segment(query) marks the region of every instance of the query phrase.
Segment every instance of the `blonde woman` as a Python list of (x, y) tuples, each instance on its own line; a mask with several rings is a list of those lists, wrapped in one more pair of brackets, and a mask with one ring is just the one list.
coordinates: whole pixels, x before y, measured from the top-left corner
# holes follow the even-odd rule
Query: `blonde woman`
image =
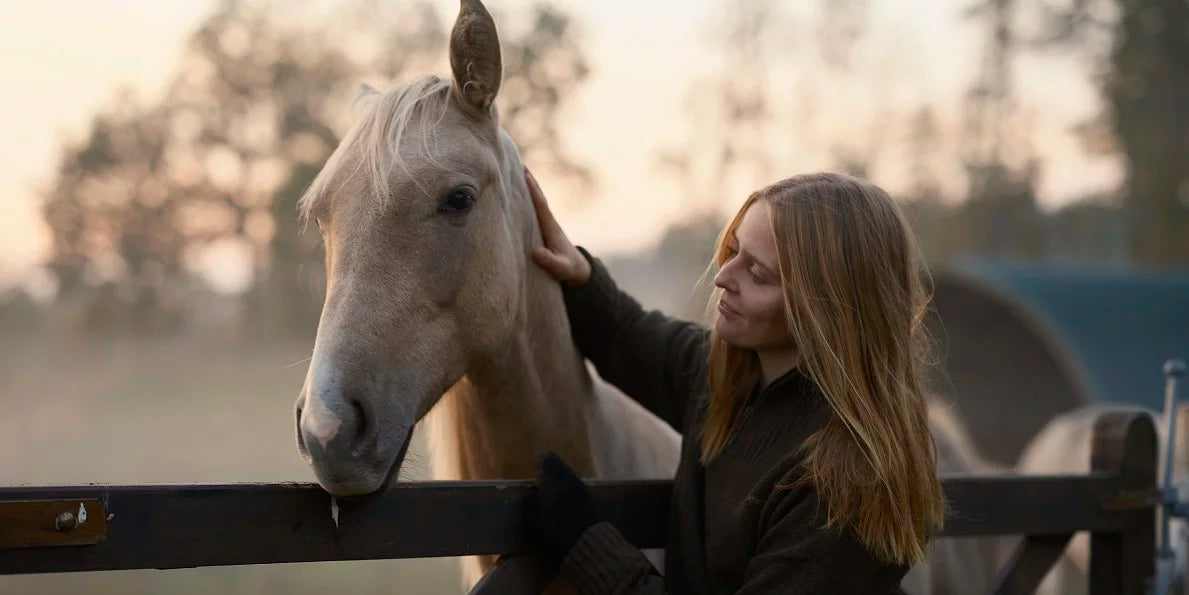
[(546, 549), (560, 564), (561, 574), (580, 593), (737, 593), (854, 594), (895, 593), (909, 566), (923, 559), (930, 536), (942, 525), (945, 505), (927, 421), (921, 374), (926, 352), (922, 324), (929, 301), (917, 248), (902, 214), (886, 192), (864, 180), (832, 173), (802, 174), (753, 192), (721, 234), (715, 250), (715, 321), (711, 329), (646, 311), (616, 286), (601, 263), (566, 239), (535, 180), (526, 172), (545, 242), (531, 256), (563, 285), (574, 341), (603, 377), (672, 425), (685, 436), (667, 533), (666, 574), (662, 579), (615, 527), (598, 519), (585, 486), (565, 463), (550, 453), (542, 459), (530, 520)]

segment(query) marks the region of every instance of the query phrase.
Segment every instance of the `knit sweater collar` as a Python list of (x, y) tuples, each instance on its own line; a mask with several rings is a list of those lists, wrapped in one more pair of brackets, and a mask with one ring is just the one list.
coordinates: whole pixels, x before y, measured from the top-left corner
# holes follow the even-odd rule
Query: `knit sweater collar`
[(746, 404), (753, 405), (762, 397), (773, 393), (803, 395), (807, 399), (812, 399), (815, 403), (805, 403), (805, 405), (815, 405), (820, 399), (820, 393), (816, 388), (816, 384), (799, 366), (790, 369), (767, 385), (763, 386), (761, 381), (752, 392)]

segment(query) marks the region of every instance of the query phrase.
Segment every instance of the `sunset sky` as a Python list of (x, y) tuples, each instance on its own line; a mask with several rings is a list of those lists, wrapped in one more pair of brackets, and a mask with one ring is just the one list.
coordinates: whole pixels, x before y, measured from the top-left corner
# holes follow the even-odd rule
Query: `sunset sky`
[[(689, 114), (683, 109), (698, 80), (722, 65), (708, 35), (724, 1), (688, 0), (656, 1), (601, 0), (557, 2), (574, 16), (594, 71), (572, 103), (562, 128), (572, 152), (592, 168), (598, 183), (593, 196), (573, 197), (573, 190), (541, 176), (558, 216), (575, 240), (601, 252), (636, 250), (653, 243), (669, 224), (693, 215), (677, 181), (658, 170), (657, 151), (682, 144), (689, 134)], [(207, 0), (121, 0), (101, 3), (79, 0), (48, 0), (7, 4), (0, 52), (0, 198), (0, 287), (33, 279), (48, 246), (38, 213), (37, 188), (48, 184), (61, 139), (78, 138), (92, 113), (109, 102), (120, 85), (132, 86), (144, 99), (154, 99), (170, 76), (184, 41), (214, 4)], [(827, 147), (838, 137), (860, 145), (876, 123), (905, 118), (923, 103), (934, 107), (945, 135), (958, 137), (961, 93), (975, 75), (982, 46), (982, 31), (960, 17), (964, 2), (937, 0), (884, 0), (870, 3), (867, 35), (857, 54), (866, 71), (841, 79), (824, 70), (811, 42), (802, 43), (782, 60), (782, 74), (773, 74), (773, 86), (813, 88), (817, 99), (812, 122), (791, 124), (806, 134), (790, 133), (792, 149), (771, 149), (780, 165), (776, 177), (833, 166)], [(1086, 61), (1059, 55), (1021, 61), (1015, 79), (1022, 108), (1027, 112), (1034, 150), (1044, 163), (1040, 194), (1043, 205), (1051, 208), (1091, 191), (1109, 189), (1120, 180), (1117, 159), (1085, 157), (1069, 128), (1097, 112), (1098, 101)], [(894, 127), (881, 138), (884, 149), (871, 177), (894, 193), (905, 184), (903, 135)], [(812, 24), (818, 2), (789, 2), (789, 12)], [(711, 207), (725, 212), (737, 206), (747, 188), (739, 187)], [(963, 183), (957, 170), (942, 168), (947, 186), (959, 193)], [(489, 6), (509, 11), (528, 2), (489, 0)], [(454, 15), (457, 3), (443, 1), (443, 15)], [(957, 149), (949, 145), (937, 148), (943, 155)], [(742, 182), (755, 186), (764, 180)]]

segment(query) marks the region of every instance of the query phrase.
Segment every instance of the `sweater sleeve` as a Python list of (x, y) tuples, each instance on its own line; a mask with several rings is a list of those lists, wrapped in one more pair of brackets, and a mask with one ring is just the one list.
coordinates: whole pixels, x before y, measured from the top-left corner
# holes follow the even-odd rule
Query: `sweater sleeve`
[(578, 287), (564, 287), (563, 292), (573, 337), (581, 353), (593, 362), (599, 375), (668, 423), (679, 432), (684, 431), (684, 419), (688, 404), (704, 383), (707, 363), (708, 331), (701, 325), (668, 317), (656, 311), (645, 311), (636, 300), (618, 288), (603, 264), (583, 249), (579, 248), (591, 263), (591, 277), (587, 283)]
[(562, 562), (560, 569), (561, 575), (579, 595), (661, 595), (664, 591), (663, 580), (640, 550), (627, 541), (614, 525), (607, 522), (601, 522), (587, 529)]
[(824, 505), (820, 506), (812, 487), (773, 491), (773, 503), (765, 515), (767, 519), (755, 551), (747, 563), (742, 586), (736, 593), (740, 595), (778, 592), (793, 595), (827, 593), (846, 595), (897, 593), (906, 568), (881, 561), (863, 545), (852, 530), (825, 527), (826, 512)]
[[(790, 595), (815, 595), (823, 593), (838, 595), (900, 594), (899, 583), (908, 568), (882, 562), (863, 545), (852, 531), (824, 527), (825, 515), (810, 488), (774, 491), (773, 502), (762, 521), (766, 526), (746, 567), (742, 583), (735, 595), (778, 593)], [(664, 593), (664, 580), (654, 569), (639, 549), (629, 543), (615, 527), (607, 522), (601, 522), (586, 530), (562, 562), (560, 573), (579, 595), (659, 595)]]

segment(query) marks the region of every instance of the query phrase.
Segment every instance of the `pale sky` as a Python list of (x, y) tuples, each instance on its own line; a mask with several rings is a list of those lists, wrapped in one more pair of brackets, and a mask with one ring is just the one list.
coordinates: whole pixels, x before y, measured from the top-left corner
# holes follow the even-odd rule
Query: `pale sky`
[[(556, 2), (575, 16), (593, 72), (570, 106), (562, 128), (575, 155), (591, 167), (599, 183), (594, 196), (573, 197), (564, 186), (541, 180), (571, 238), (600, 253), (642, 249), (657, 240), (668, 224), (692, 216), (677, 180), (660, 172), (655, 160), (659, 149), (680, 145), (688, 137), (689, 118), (683, 107), (698, 78), (714, 71), (717, 56), (706, 35), (723, 0), (604, 0)], [(48, 249), (38, 212), (36, 189), (49, 183), (60, 139), (78, 137), (94, 111), (109, 102), (120, 85), (132, 86), (144, 99), (154, 99), (171, 73), (184, 41), (214, 4), (208, 0), (8, 1), (3, 13), (6, 24), (0, 47), (0, 206), (6, 214), (0, 222), (0, 287), (29, 278)], [(981, 48), (982, 32), (959, 17), (966, 0), (872, 0), (866, 43), (855, 52), (871, 72), (841, 80), (826, 77), (810, 42), (784, 58), (785, 74), (775, 75), (769, 86), (815, 96), (812, 119), (796, 123), (793, 146), (771, 151), (781, 165), (775, 178), (832, 166), (826, 148), (837, 137), (861, 146), (872, 130), (928, 101), (945, 129), (956, 130), (962, 120), (958, 99), (974, 74)], [(1086, 192), (1112, 188), (1121, 177), (1117, 159), (1083, 156), (1068, 128), (1096, 112), (1098, 102), (1086, 64), (1068, 57), (1026, 59), (1015, 71), (1020, 103), (1030, 115), (1033, 149), (1045, 163), (1039, 191), (1043, 205), (1052, 208)], [(871, 176), (894, 193), (904, 185), (904, 140), (893, 130), (880, 136), (881, 157)], [(734, 210), (750, 188), (740, 187), (721, 199), (721, 211)], [(812, 21), (814, 2), (790, 0), (786, 5)], [(958, 192), (964, 183), (957, 171), (946, 171), (945, 183)], [(527, 2), (489, 0), (489, 5), (505, 9)], [(443, 14), (454, 14), (457, 3), (443, 1)], [(957, 148), (938, 147), (943, 155)], [(765, 180), (743, 182), (757, 187)]]

